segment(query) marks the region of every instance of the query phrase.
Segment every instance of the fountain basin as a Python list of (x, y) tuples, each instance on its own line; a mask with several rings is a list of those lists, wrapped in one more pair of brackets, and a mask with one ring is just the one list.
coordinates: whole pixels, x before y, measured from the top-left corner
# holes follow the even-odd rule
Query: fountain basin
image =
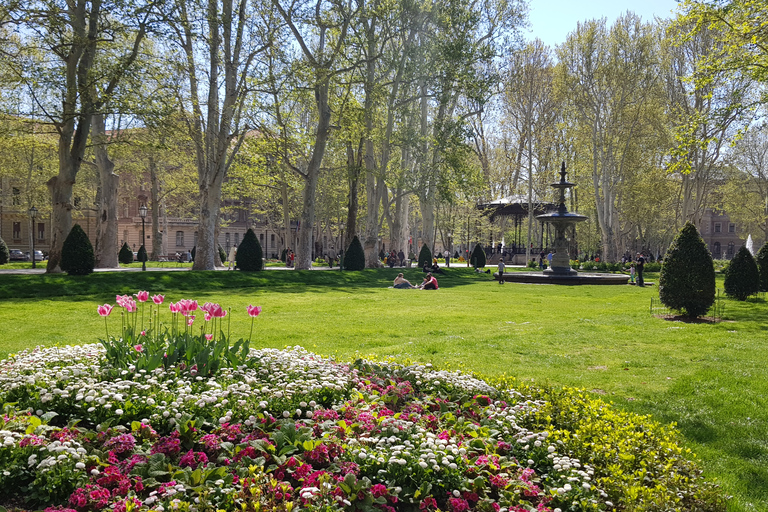
[[(502, 279), (506, 282), (536, 284), (588, 285), (616, 285), (627, 284), (630, 276), (622, 274), (611, 274), (583, 273), (574, 271), (571, 273), (559, 273), (542, 271), (544, 272), (505, 272)], [(494, 278), (498, 281), (498, 273), (494, 273)]]

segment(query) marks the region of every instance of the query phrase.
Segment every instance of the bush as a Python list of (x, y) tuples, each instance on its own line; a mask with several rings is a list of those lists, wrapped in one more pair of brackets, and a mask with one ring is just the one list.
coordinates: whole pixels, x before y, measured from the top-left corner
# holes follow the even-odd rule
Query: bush
[(227, 260), (227, 254), (221, 245), (218, 245), (218, 251), (221, 263), (225, 263)]
[(144, 246), (143, 243), (137, 252), (137, 256), (136, 260), (139, 262), (146, 263), (144, 262), (148, 261), (148, 256), (145, 245)]
[(288, 251), (287, 249), (283, 249), (280, 255), (280, 258), (279, 258), (282, 262), (286, 262), (287, 258)]
[(534, 269), (538, 268), (538, 264), (536, 260), (534, 259), (530, 259), (532, 260), (528, 261), (527, 266), (528, 268), (532, 268)]
[(475, 247), (471, 255), (470, 260), (470, 264), (475, 268), (482, 268), (486, 266), (486, 256), (482, 246), (478, 243)]
[[(249, 228), (237, 249), (235, 258), (236, 266), (239, 270), (246, 271), (260, 271), (264, 269), (263, 252), (258, 239), (252, 229)], [(223, 260), (226, 261), (226, 254)]]
[(125, 241), (118, 254), (118, 259), (119, 263), (127, 265), (133, 263), (134, 260), (132, 251)]
[(79, 224), (75, 224), (62, 245), (61, 261), (60, 265), (61, 269), (71, 275), (86, 275), (92, 273), (95, 265), (95, 259), (93, 247), (88, 237)]
[(2, 265), (8, 263), (10, 256), (7, 246), (2, 238), (0, 236), (0, 265)]
[(418, 262), (418, 268), (422, 268), (426, 265), (430, 266), (433, 264), (432, 259), (432, 255), (430, 250), (426, 244), (423, 244), (421, 249), (419, 253)]
[(679, 311), (690, 317), (696, 317), (705, 314), (714, 303), (716, 289), (714, 268), (712, 258), (706, 245), (693, 224), (688, 222), (681, 230), (670, 246), (663, 261), (659, 281), (659, 296), (662, 303), (671, 309)]
[(742, 246), (732, 260), (725, 273), (725, 277), (724, 286), (725, 294), (738, 300), (744, 301), (751, 295), (758, 293), (760, 288), (760, 277), (758, 268), (754, 258), (748, 249), (744, 246)]
[(355, 235), (352, 240), (347, 250), (344, 254), (344, 258), (343, 262), (345, 270), (357, 271), (365, 269), (365, 254), (361, 243), (357, 235)]
[(759, 269), (760, 289), (762, 291), (768, 291), (768, 242), (765, 243), (757, 253), (756, 263)]

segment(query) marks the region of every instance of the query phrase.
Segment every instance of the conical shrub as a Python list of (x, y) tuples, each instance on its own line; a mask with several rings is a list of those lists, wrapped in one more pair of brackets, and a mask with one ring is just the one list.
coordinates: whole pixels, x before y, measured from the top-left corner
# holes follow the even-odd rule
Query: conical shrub
[(222, 263), (226, 263), (227, 259), (227, 254), (224, 249), (221, 245), (218, 245), (218, 251), (220, 260)]
[(479, 243), (475, 247), (471, 255), (470, 264), (475, 268), (484, 268), (486, 265), (486, 257), (485, 252)]
[(659, 296), (662, 303), (671, 309), (678, 311), (690, 317), (697, 317), (705, 314), (714, 303), (716, 287), (715, 282), (715, 273), (711, 255), (705, 243), (692, 223), (688, 222), (681, 230), (670, 246), (663, 261), (659, 282)]
[(418, 264), (419, 268), (423, 268), (426, 264), (431, 266), (433, 264), (432, 259), (432, 255), (430, 250), (427, 244), (423, 244), (419, 253)]
[(71, 275), (86, 275), (92, 273), (95, 265), (95, 259), (93, 247), (88, 237), (79, 224), (75, 224), (63, 243), (62, 247), (60, 267), (64, 271)]
[(759, 271), (760, 287), (760, 291), (768, 291), (768, 242), (766, 242), (757, 253), (756, 262)]
[[(253, 230), (249, 228), (237, 249), (235, 260), (237, 269), (244, 271), (260, 271), (264, 269), (263, 252), (260, 243)], [(226, 254), (224, 259), (226, 262)]]
[(134, 260), (132, 251), (125, 241), (118, 254), (118, 259), (119, 263), (127, 265), (133, 263)]
[(742, 246), (736, 254), (728, 266), (725, 272), (724, 288), (725, 294), (738, 300), (742, 301), (746, 300), (749, 296), (759, 292), (760, 284), (760, 277), (758, 267), (753, 256), (745, 246)]
[(144, 263), (144, 262), (148, 261), (148, 255), (146, 250), (145, 245), (142, 244), (137, 252), (137, 261), (140, 262)]
[(356, 234), (352, 240), (346, 252), (345, 252), (343, 261), (345, 270), (358, 271), (365, 269), (365, 253), (358, 236)]
[(3, 239), (0, 236), (0, 266), (9, 262), (10, 256), (9, 250)]

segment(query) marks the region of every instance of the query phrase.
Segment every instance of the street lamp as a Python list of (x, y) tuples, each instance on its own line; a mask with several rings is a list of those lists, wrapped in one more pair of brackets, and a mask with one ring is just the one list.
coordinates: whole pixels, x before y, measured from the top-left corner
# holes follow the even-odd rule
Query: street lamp
[[(139, 250), (142, 261), (142, 271), (146, 271), (146, 261), (147, 257), (146, 253), (146, 249), (144, 246), (146, 238), (145, 233), (145, 220), (147, 213), (148, 209), (146, 205), (141, 205), (139, 208), (139, 214), (141, 218), (142, 222), (142, 243)], [(144, 250), (143, 255), (141, 252), (143, 248)]]
[(37, 214), (37, 210), (33, 205), (28, 211), (30, 218), (31, 218), (32, 230), (31, 236), (32, 240), (31, 254), (32, 258), (32, 268), (34, 269), (36, 268), (35, 247), (35, 219)]

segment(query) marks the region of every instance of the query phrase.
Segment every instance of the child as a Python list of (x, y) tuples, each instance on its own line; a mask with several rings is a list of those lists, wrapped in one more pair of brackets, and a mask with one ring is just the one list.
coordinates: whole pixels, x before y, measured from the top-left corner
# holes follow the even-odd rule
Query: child
[(633, 263), (630, 267), (630, 282), (631, 284), (635, 284), (635, 267)]

